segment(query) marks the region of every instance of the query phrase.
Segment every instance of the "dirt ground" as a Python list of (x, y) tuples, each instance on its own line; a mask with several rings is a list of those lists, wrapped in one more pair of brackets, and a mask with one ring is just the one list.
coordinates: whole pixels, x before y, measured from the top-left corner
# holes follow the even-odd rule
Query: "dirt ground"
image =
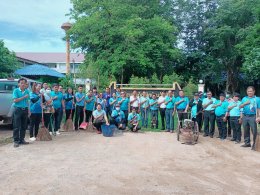
[(56, 136), (52, 142), (37, 142), (15, 149), (11, 143), (0, 147), (0, 194), (77, 194), (134, 194), (146, 195), (161, 194), (255, 194), (260, 194), (260, 153), (252, 151), (248, 148), (242, 148), (232, 142), (200, 137), (198, 144), (193, 146), (182, 144), (176, 141), (176, 134), (164, 133), (125, 133), (121, 136), (109, 138), (93, 133), (79, 132), (81, 133), (71, 132)]

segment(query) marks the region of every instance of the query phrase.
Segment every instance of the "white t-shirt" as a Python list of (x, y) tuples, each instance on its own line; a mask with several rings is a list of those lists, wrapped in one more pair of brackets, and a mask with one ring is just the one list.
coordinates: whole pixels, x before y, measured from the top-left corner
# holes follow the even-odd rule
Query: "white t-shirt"
[[(158, 104), (160, 104), (160, 108), (166, 108), (166, 104), (164, 103), (165, 101), (166, 95), (165, 97), (161, 96), (158, 98)], [(159, 103), (164, 102), (161, 104)]]
[[(136, 98), (136, 102), (135, 100), (132, 104), (129, 104), (133, 107), (138, 107), (139, 105), (140, 100), (139, 99), (137, 96)], [(132, 102), (135, 98), (134, 96), (130, 96), (130, 102)]]

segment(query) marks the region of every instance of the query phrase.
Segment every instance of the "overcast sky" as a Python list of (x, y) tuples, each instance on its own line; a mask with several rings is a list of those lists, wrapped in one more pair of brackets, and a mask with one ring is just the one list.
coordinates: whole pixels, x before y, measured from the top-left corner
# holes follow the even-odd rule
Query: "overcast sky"
[(63, 30), (60, 27), (62, 23), (69, 21), (69, 17), (64, 15), (69, 13), (69, 9), (73, 7), (70, 3), (70, 0), (0, 0), (0, 39), (4, 40), (6, 46), (10, 50), (17, 52), (65, 52), (65, 43), (62, 39), (65, 34)]

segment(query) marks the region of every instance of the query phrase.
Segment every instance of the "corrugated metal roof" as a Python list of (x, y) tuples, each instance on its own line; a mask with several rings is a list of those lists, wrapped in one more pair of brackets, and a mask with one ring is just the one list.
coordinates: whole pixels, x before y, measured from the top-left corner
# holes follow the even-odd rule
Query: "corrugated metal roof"
[[(56, 53), (58, 52), (51, 53), (47, 52), (42, 53), (38, 52), (16, 52), (16, 56), (22, 58), (34, 61), (41, 63), (66, 63), (66, 53)], [(82, 63), (84, 60), (84, 54), (78, 53), (71, 53), (70, 56), (70, 60), (72, 64), (74, 58), (75, 63)]]
[(33, 64), (35, 65), (30, 65), (23, 68), (17, 70), (15, 73), (16, 74), (24, 76), (49, 76), (61, 78), (61, 77), (65, 77), (64, 75), (60, 73), (55, 70), (49, 68), (45, 66), (37, 64)]

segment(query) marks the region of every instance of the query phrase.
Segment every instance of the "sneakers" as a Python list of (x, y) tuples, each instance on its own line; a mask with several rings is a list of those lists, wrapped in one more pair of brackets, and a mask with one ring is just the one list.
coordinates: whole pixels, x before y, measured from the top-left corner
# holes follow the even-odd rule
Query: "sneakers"
[(235, 140), (237, 139), (233, 138), (229, 141), (237, 141)]
[(209, 134), (204, 134), (203, 137), (207, 137), (208, 135)]
[(33, 142), (34, 141), (37, 139), (34, 137), (30, 137), (29, 140)]
[(53, 133), (51, 132), (48, 133), (51, 135), (53, 135)]
[(251, 147), (251, 144), (244, 144), (242, 145), (240, 146), (242, 147)]
[(58, 131), (56, 131), (56, 135), (60, 135), (61, 133)]

